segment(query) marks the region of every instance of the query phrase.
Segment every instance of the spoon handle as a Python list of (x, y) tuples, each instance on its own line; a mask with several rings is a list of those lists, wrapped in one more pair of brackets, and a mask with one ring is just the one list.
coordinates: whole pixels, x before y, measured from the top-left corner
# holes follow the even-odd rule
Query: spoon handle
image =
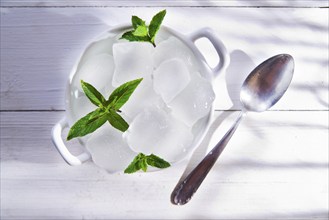
[(237, 120), (235, 122), (213, 149), (208, 153), (205, 157), (190, 173), (183, 181), (179, 182), (173, 191), (171, 195), (171, 202), (176, 205), (182, 205), (186, 204), (197, 190), (213, 166), (224, 149), (230, 139), (234, 133), (242, 119), (245, 114), (241, 113)]

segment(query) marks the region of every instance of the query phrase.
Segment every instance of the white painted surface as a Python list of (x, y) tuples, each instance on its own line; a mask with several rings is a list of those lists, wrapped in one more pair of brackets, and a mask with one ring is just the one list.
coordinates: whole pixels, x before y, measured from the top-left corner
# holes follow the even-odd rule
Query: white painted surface
[[(144, 1), (145, 4), (162, 7), (130, 7), (125, 8), (92, 6), (114, 6), (121, 3), (116, 1), (1, 1), (1, 115), (1, 219), (157, 219), (161, 218), (186, 219), (328, 219), (328, 102), (328, 59), (328, 8), (317, 8), (325, 5), (326, 1), (194, 1), (163, 2)], [(174, 167), (155, 173), (140, 173), (133, 175), (110, 175), (89, 162), (79, 167), (71, 167), (66, 164), (52, 145), (50, 137), (51, 128), (64, 114), (64, 90), (66, 80), (74, 63), (88, 42), (111, 26), (128, 22), (131, 15), (136, 14), (148, 19), (161, 8), (178, 4), (186, 5), (231, 6), (227, 7), (167, 7), (166, 25), (187, 34), (206, 26), (213, 28), (229, 50), (232, 62), (227, 72), (216, 79), (215, 86), (217, 95), (215, 120), (201, 147), (197, 149), (190, 162), (186, 161)], [(213, 146), (220, 138), (236, 117), (237, 113), (228, 109), (237, 110), (239, 85), (247, 74), (258, 64), (267, 58), (278, 53), (290, 53), (295, 58), (296, 68), (291, 86), (285, 95), (272, 110), (261, 114), (251, 114), (244, 120), (216, 165), (190, 203), (181, 207), (171, 205), (169, 198), (172, 190), (186, 168), (190, 170), (203, 156), (208, 146)], [(203, 48), (210, 63), (216, 63), (216, 57), (202, 40), (199, 46)], [(251, 4), (270, 4), (267, 8), (242, 7)], [(140, 1), (121, 1), (123, 5), (137, 5)], [(78, 144), (73, 142), (74, 153), (80, 152)], [(33, 6), (24, 9), (16, 6)], [(271, 8), (279, 3), (281, 8)], [(74, 5), (87, 7), (65, 7)]]
[(19, 6), (50, 7), (48, 6), (57, 7), (71, 7), (78, 6), (101, 7), (108, 6), (106, 7), (127, 6), (156, 6), (179, 7), (190, 6), (198, 7), (202, 6), (213, 7), (219, 6), (224, 7), (324, 7), (328, 6), (328, 1), (324, 0), (257, 0), (201, 0), (195, 1), (191, 0), (187, 1), (181, 0), (156, 0), (158, 1), (150, 0), (81, 0), (77, 1), (71, 0), (42, 0), (44, 1), (36, 0), (1, 0), (1, 5), (9, 7), (12, 6)]
[[(328, 73), (328, 10), (316, 8), (298, 9), (246, 8), (169, 8), (165, 24), (185, 34), (189, 34), (206, 26), (211, 27), (225, 44), (231, 56), (231, 63), (226, 74), (222, 74), (215, 82), (218, 101), (215, 105), (217, 109), (228, 109), (234, 104), (238, 104), (239, 87), (246, 75), (258, 64), (267, 58), (279, 53), (290, 53), (295, 59), (296, 64), (295, 73), (291, 87), (274, 109), (295, 110), (328, 110), (328, 104)], [(11, 9), (4, 8), (1, 14), (2, 29), (1, 34), (1, 51), (2, 55), (1, 64), (1, 110), (33, 110), (37, 109), (50, 110), (64, 110), (63, 96), (66, 79), (74, 64), (88, 43), (111, 26), (129, 22), (131, 14), (137, 14), (149, 19), (159, 8), (60, 8), (27, 8)], [(216, 55), (206, 51), (206, 56), (213, 64), (216, 60)], [(301, 96), (305, 99), (295, 99)]]

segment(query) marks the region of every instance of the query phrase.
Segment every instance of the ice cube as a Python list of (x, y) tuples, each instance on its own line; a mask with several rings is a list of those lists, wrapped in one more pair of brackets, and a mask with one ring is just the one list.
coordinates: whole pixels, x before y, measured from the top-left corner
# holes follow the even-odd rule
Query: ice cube
[(199, 119), (205, 116), (210, 112), (212, 104), (215, 98), (215, 94), (212, 88), (211, 83), (202, 77), (194, 77), (187, 86), (173, 101), (169, 103), (169, 107), (170, 107), (174, 116), (182, 120), (186, 125), (191, 126)]
[(168, 38), (172, 36), (172, 34), (166, 30), (162, 28), (161, 27), (157, 33), (155, 40), (155, 44), (157, 45), (161, 42), (168, 39)]
[(111, 173), (124, 170), (130, 163), (136, 155), (128, 146), (126, 142), (122, 139), (122, 132), (114, 128), (108, 123), (107, 123), (93, 133), (87, 142), (86, 146), (88, 150), (91, 154), (93, 160), (95, 164), (105, 169)]
[(104, 92), (105, 88), (111, 85), (114, 69), (113, 57), (107, 54), (102, 54), (91, 57), (85, 62), (81, 67), (75, 74), (73, 77), (72, 82), (72, 86), (73, 86), (77, 87), (80, 91), (83, 91), (80, 84), (81, 84), (80, 80), (82, 80), (92, 85), (98, 90), (101, 92)]
[(185, 64), (188, 68), (190, 72), (194, 70), (195, 69), (195, 65), (197, 61), (195, 57), (189, 48), (181, 41), (175, 37), (171, 36), (166, 40), (163, 41), (158, 44), (154, 51), (154, 66), (157, 67), (163, 62), (169, 59), (176, 58), (181, 59)]
[(141, 82), (130, 97), (128, 101), (122, 106), (121, 111), (131, 118), (133, 118), (139, 113), (143, 111), (143, 109), (153, 105), (162, 107), (165, 105), (162, 100), (160, 96), (156, 94), (153, 88), (153, 82), (150, 76), (145, 76)]
[[(194, 136), (192, 135), (191, 128), (187, 127), (183, 122), (175, 118), (171, 115), (169, 116), (170, 123), (169, 127), (170, 129), (166, 136), (164, 137), (163, 138), (162, 142), (153, 150), (154, 154), (158, 155), (163, 158), (171, 162), (176, 162), (182, 159), (189, 151), (192, 146), (193, 148), (192, 144)], [(160, 135), (162, 134), (157, 134)]]
[(173, 162), (178, 160), (185, 154), (186, 150), (190, 145), (193, 139), (190, 128), (180, 121), (173, 117), (167, 112), (160, 108), (154, 107), (144, 109), (144, 111), (137, 115), (130, 125), (128, 130), (124, 135), (127, 142), (131, 149), (136, 152), (142, 152), (148, 155), (153, 153), (168, 161)]
[(97, 108), (85, 95), (85, 94), (80, 91), (77, 88), (74, 93), (76, 93), (71, 95), (76, 97), (70, 99), (70, 110), (72, 115), (71, 115), (73, 122), (74, 123), (89, 113), (93, 111)]
[(125, 42), (123, 43), (115, 43), (113, 46), (113, 52), (115, 67), (114, 75), (113, 80), (113, 85), (116, 87), (122, 84), (132, 80), (146, 76), (151, 74), (153, 70), (153, 56), (152, 56), (154, 48), (150, 43), (144, 42)]
[(110, 84), (107, 84), (103, 90), (101, 90), (102, 93), (105, 99), (108, 99), (109, 97), (115, 89), (115, 87), (113, 87), (112, 83), (108, 83)]
[(154, 82), (154, 89), (162, 98), (166, 103), (168, 103), (173, 100), (176, 96), (178, 94), (186, 87), (190, 80), (190, 76), (189, 71), (186, 66), (184, 62), (179, 59), (174, 58), (163, 62), (160, 65), (153, 74)]
[(113, 44), (116, 40), (115, 35), (107, 34), (108, 35), (99, 40), (94, 42), (88, 46), (80, 60), (79, 64), (79, 68), (80, 67), (88, 60), (94, 57), (95, 56), (102, 54), (106, 54), (111, 55), (113, 54), (112, 50)]

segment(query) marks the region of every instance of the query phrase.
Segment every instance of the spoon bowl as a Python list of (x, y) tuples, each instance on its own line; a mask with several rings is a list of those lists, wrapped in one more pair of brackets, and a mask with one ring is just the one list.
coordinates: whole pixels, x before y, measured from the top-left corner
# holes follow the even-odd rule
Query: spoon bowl
[(291, 55), (285, 54), (279, 54), (265, 61), (255, 68), (248, 76), (244, 82), (241, 88), (240, 95), (240, 101), (245, 111), (261, 112), (266, 110), (273, 106), (283, 95), (289, 86), (292, 79), (294, 67), (294, 61)]
[(243, 84), (240, 91), (240, 101), (242, 105), (242, 113), (220, 141), (205, 157), (190, 173), (186, 178), (177, 184), (171, 195), (171, 202), (176, 205), (182, 205), (186, 204), (197, 190), (215, 163), (227, 144), (237, 128), (243, 117), (249, 111), (258, 112), (262, 112), (273, 106), (281, 98), (288, 88), (292, 79), (294, 70), (294, 61), (291, 55), (285, 54), (279, 54), (268, 59), (259, 65), (248, 75)]

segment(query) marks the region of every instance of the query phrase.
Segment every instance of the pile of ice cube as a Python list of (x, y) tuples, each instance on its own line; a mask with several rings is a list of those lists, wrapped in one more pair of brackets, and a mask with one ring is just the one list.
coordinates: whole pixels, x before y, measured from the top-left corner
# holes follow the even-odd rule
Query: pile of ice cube
[(147, 155), (153, 153), (170, 162), (175, 162), (183, 158), (192, 146), (194, 139), (192, 128), (198, 120), (208, 115), (215, 96), (211, 84), (199, 74), (194, 55), (190, 51), (179, 39), (172, 36), (160, 42), (155, 49), (150, 43), (117, 41), (110, 38), (94, 43), (86, 52), (72, 81), (71, 107), (74, 112), (74, 121), (79, 119), (95, 108), (83, 93), (80, 84), (81, 79), (95, 86), (107, 98), (116, 87), (128, 81), (140, 78), (144, 78), (128, 101), (121, 109), (123, 118), (130, 124), (129, 129), (123, 133), (106, 124), (85, 138), (87, 147), (91, 154), (95, 163), (111, 172), (121, 171), (125, 169), (137, 154), (141, 152)]

